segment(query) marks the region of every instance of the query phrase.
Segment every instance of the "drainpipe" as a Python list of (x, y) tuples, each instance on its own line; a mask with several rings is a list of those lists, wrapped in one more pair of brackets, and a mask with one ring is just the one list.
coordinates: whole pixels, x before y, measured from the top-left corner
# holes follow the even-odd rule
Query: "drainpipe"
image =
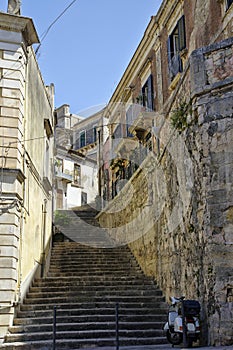
[(45, 258), (45, 244), (46, 228), (47, 210), (47, 199), (44, 199), (44, 204), (42, 206), (42, 244), (41, 263), (41, 277), (43, 277), (45, 272), (46, 259)]

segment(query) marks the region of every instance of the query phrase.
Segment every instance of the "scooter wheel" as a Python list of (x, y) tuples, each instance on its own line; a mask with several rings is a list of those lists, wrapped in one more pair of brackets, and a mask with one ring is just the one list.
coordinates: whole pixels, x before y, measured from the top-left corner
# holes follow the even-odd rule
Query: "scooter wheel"
[(182, 335), (181, 333), (173, 332), (172, 332), (169, 330), (168, 329), (166, 334), (168, 342), (174, 345), (178, 345), (182, 343)]

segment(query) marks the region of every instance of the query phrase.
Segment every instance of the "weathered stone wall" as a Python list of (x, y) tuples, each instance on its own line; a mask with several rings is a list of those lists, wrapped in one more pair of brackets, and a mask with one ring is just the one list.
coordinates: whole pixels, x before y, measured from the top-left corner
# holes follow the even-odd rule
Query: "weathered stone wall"
[[(202, 304), (202, 316), (203, 342), (216, 345), (223, 344), (233, 344), (233, 217), (233, 188), (232, 184), (233, 162), (233, 120), (232, 116), (233, 96), (232, 88), (233, 83), (231, 66), (233, 39), (230, 39), (193, 52), (190, 58), (190, 69), (187, 68), (183, 79), (176, 88), (173, 99), (167, 109), (168, 114), (160, 132), (160, 156), (150, 155), (110, 205), (101, 214), (99, 218), (101, 225), (108, 228), (111, 235), (120, 244), (127, 243), (144, 271), (148, 275), (153, 276), (162, 289), (167, 299), (172, 295), (184, 295), (188, 298), (197, 298)], [(182, 99), (191, 102), (192, 109), (187, 118), (188, 124), (181, 133), (171, 128), (169, 118), (173, 110), (178, 108)]]

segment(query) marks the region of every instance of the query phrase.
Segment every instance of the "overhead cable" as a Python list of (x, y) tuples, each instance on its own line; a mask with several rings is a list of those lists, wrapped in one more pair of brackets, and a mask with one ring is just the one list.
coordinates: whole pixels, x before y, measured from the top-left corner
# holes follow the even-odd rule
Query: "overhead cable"
[(42, 34), (42, 36), (40, 40), (40, 44), (39, 45), (35, 51), (35, 54), (37, 54), (42, 44), (42, 43), (48, 34), (50, 30), (53, 26), (65, 13), (77, 0), (73, 0), (60, 14), (49, 26), (46, 31)]

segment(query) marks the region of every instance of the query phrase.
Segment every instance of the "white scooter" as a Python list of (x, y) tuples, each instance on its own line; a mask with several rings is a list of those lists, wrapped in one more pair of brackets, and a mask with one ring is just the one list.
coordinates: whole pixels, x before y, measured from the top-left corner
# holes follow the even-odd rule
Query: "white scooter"
[(193, 342), (196, 342), (200, 337), (200, 321), (199, 323), (200, 306), (199, 302), (195, 300), (185, 300), (184, 301), (185, 297), (175, 298), (177, 297), (170, 297), (171, 303), (169, 308), (168, 315), (168, 320), (164, 326), (164, 330), (166, 333), (167, 339), (173, 346), (183, 343), (185, 347), (192, 347)]

